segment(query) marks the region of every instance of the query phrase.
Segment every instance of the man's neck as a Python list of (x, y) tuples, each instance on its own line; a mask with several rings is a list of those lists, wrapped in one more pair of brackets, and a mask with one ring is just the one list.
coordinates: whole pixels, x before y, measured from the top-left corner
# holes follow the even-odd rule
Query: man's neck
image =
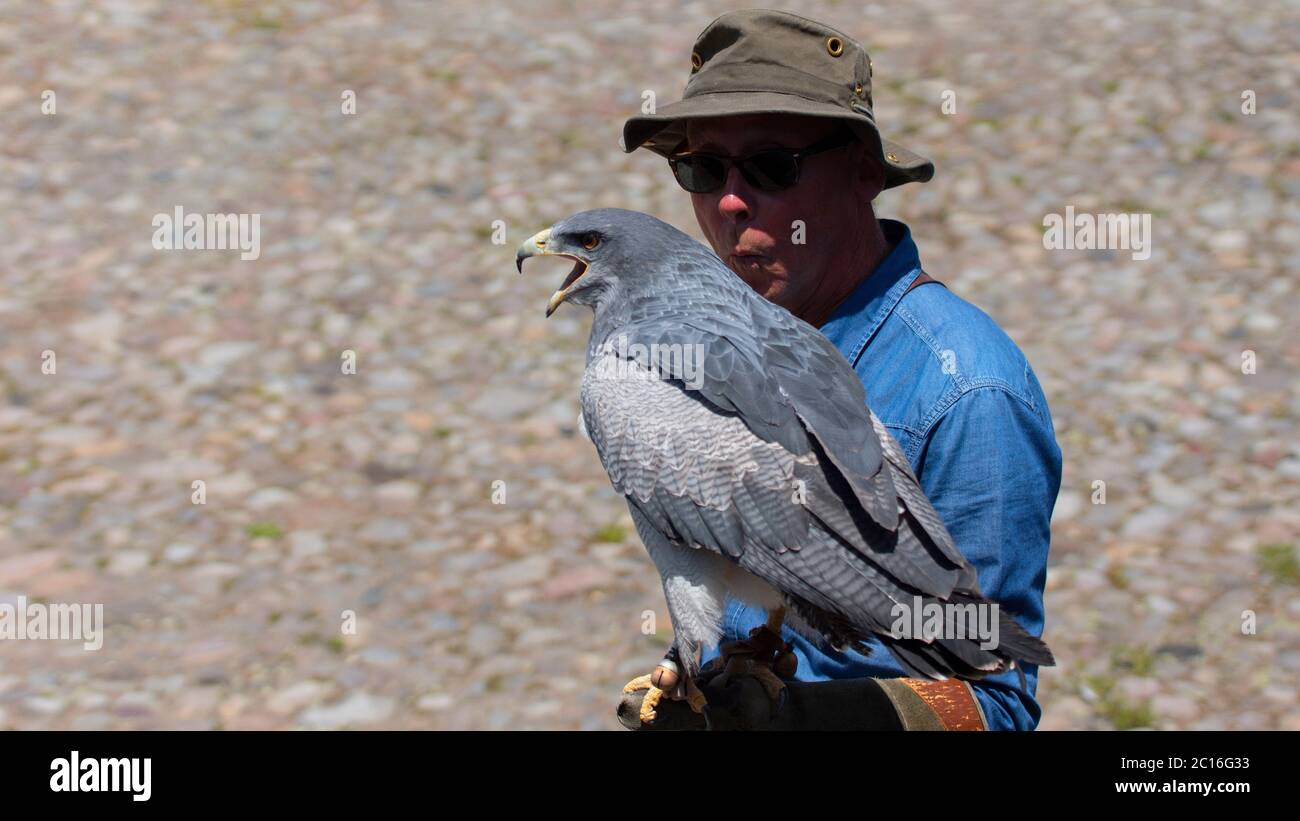
[(834, 313), (841, 303), (869, 277), (893, 249), (880, 224), (873, 216), (862, 242), (844, 264), (823, 278), (805, 305), (791, 312), (812, 326), (820, 328)]

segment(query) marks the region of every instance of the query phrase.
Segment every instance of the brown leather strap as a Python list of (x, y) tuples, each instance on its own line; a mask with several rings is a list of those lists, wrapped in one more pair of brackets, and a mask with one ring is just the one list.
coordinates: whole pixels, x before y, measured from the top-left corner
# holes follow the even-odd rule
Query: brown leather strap
[(987, 726), (981, 707), (970, 685), (960, 680), (932, 681), (907, 678), (877, 680), (897, 713), (903, 729), (910, 731), (953, 731), (986, 730)]
[(942, 285), (943, 283), (933, 278), (923, 271), (922, 270), (905, 291), (904, 295), (920, 285), (932, 282), (937, 283)]
[(953, 679), (942, 681), (927, 681), (916, 679), (901, 679), (902, 683), (910, 688), (937, 714), (945, 729), (952, 731), (977, 731), (986, 729), (980, 706), (970, 686), (964, 681)]

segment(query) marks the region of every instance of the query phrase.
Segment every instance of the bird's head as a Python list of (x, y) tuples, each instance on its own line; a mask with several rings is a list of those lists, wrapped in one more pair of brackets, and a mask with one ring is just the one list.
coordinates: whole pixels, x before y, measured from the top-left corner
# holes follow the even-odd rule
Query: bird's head
[(653, 260), (657, 251), (671, 247), (681, 232), (656, 218), (630, 210), (606, 208), (576, 213), (535, 234), (519, 247), (516, 257), (517, 267), (521, 273), (524, 259), (538, 256), (557, 256), (574, 260), (575, 265), (549, 300), (546, 313), (548, 318), (564, 301), (595, 307), (599, 297), (618, 286), (625, 291), (652, 277), (654, 266), (645, 264), (647, 260)]

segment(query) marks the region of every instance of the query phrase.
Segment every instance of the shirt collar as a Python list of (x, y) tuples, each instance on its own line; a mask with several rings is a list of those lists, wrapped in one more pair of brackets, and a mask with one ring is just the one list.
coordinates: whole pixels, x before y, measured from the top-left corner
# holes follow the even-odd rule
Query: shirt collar
[(880, 219), (879, 223), (887, 239), (894, 244), (894, 248), (866, 279), (837, 307), (831, 317), (819, 329), (853, 365), (921, 270), (918, 250), (905, 223), (889, 219)]

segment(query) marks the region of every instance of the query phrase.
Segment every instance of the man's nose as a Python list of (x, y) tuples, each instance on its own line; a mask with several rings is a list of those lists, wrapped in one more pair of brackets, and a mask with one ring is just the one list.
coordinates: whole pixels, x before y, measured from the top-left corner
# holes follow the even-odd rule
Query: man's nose
[(728, 169), (728, 175), (724, 183), (718, 205), (719, 212), (726, 219), (738, 222), (752, 217), (752, 193), (738, 168), (734, 166)]

